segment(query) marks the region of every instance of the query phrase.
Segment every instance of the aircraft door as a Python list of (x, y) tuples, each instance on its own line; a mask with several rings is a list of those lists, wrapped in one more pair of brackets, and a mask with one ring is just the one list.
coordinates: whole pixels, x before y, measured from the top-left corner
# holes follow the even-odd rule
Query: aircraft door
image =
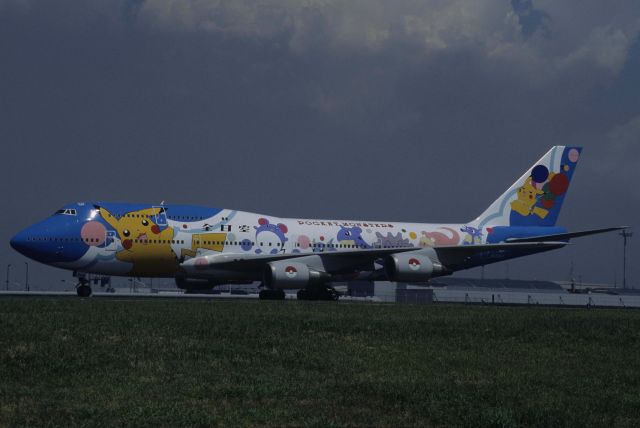
[(159, 226), (165, 226), (167, 225), (167, 221), (166, 212), (165, 208), (161, 206), (155, 206), (152, 208), (158, 208), (159, 212), (155, 215), (155, 223)]
[(105, 246), (105, 250), (110, 251), (115, 251), (117, 250), (116, 237), (116, 231), (107, 231), (106, 234)]

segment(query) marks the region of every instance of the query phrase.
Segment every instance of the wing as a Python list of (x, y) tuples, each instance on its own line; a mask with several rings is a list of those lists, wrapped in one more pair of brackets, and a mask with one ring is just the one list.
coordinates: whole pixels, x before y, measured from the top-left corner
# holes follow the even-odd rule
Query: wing
[(437, 255), (438, 260), (449, 273), (456, 271), (489, 264), (521, 256), (543, 252), (564, 247), (569, 243), (561, 241), (544, 241), (540, 242), (508, 243), (473, 245), (459, 246), (435, 247), (434, 250)]
[(282, 260), (297, 259), (301, 262), (314, 257), (320, 258), (325, 266), (334, 266), (343, 271), (352, 270), (363, 270), (367, 265), (371, 270), (375, 261), (392, 254), (403, 253), (410, 253), (423, 254), (441, 263), (450, 273), (456, 270), (465, 269), (481, 264), (486, 264), (525, 254), (530, 254), (558, 248), (565, 246), (567, 242), (529, 242), (525, 243), (510, 243), (452, 246), (440, 246), (419, 248), (413, 247), (385, 248), (378, 248), (307, 253), (256, 255), (257, 254), (207, 254), (182, 262), (181, 267), (187, 272), (197, 272), (199, 276), (206, 275), (206, 270), (243, 271), (262, 271), (268, 263)]
[(505, 242), (512, 243), (541, 242), (546, 241), (562, 241), (574, 238), (596, 234), (604, 233), (619, 230), (627, 229), (627, 226), (620, 226), (618, 227), (613, 227), (587, 230), (583, 231), (538, 236), (522, 238), (507, 238)]
[(359, 266), (368, 261), (372, 262), (387, 255), (402, 252), (416, 251), (416, 247), (401, 247), (397, 248), (378, 248), (335, 251), (326, 251), (310, 253), (286, 253), (261, 255), (253, 254), (206, 254), (200, 257), (189, 259), (180, 265), (187, 270), (192, 267), (206, 265), (213, 269), (245, 271), (250, 270), (261, 271), (265, 265), (271, 262), (290, 259), (301, 259), (316, 256), (326, 260), (333, 260), (350, 261), (355, 266)]

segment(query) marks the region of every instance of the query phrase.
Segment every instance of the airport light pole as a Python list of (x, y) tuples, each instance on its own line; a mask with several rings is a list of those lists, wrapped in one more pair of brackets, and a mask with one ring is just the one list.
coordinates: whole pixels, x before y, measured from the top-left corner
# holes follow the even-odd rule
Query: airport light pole
[(623, 289), (626, 289), (626, 257), (627, 245), (628, 239), (632, 237), (633, 233), (624, 229), (620, 234), (623, 238)]
[(29, 266), (28, 262), (25, 261), (26, 271), (26, 276), (25, 289), (28, 293), (29, 289)]
[(6, 291), (10, 290), (9, 289), (9, 280), (10, 270), (12, 265), (10, 262), (8, 265), (7, 263), (6, 276)]

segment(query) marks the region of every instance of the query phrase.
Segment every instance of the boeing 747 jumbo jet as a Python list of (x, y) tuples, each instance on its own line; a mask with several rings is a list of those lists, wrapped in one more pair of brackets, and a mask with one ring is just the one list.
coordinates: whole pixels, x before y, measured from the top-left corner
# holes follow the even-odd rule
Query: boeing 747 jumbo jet
[(403, 223), (390, 221), (333, 220), (283, 218), (235, 210), (179, 205), (154, 205), (98, 202), (80, 202), (64, 206), (48, 218), (20, 232), (11, 239), (11, 246), (24, 255), (42, 263), (74, 271), (79, 278), (78, 295), (89, 296), (92, 292), (85, 274), (175, 278), (177, 286), (188, 291), (207, 290), (221, 284), (262, 281), (261, 299), (284, 299), (284, 289), (298, 289), (298, 299), (338, 299), (338, 294), (331, 285), (335, 281), (352, 279), (385, 280), (424, 284), (431, 278), (474, 267), (564, 247), (570, 238), (622, 229), (618, 227), (571, 232), (555, 225), (581, 154), (581, 148), (557, 146), (550, 150), (476, 219), (460, 224)]

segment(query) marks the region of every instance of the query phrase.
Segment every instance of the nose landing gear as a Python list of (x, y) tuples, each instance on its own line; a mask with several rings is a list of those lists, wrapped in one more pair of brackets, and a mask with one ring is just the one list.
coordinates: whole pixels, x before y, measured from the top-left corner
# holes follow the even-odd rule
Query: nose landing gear
[(78, 296), (83, 298), (91, 296), (92, 292), (92, 290), (89, 284), (89, 281), (85, 278), (79, 278), (79, 282), (76, 286), (76, 291)]

